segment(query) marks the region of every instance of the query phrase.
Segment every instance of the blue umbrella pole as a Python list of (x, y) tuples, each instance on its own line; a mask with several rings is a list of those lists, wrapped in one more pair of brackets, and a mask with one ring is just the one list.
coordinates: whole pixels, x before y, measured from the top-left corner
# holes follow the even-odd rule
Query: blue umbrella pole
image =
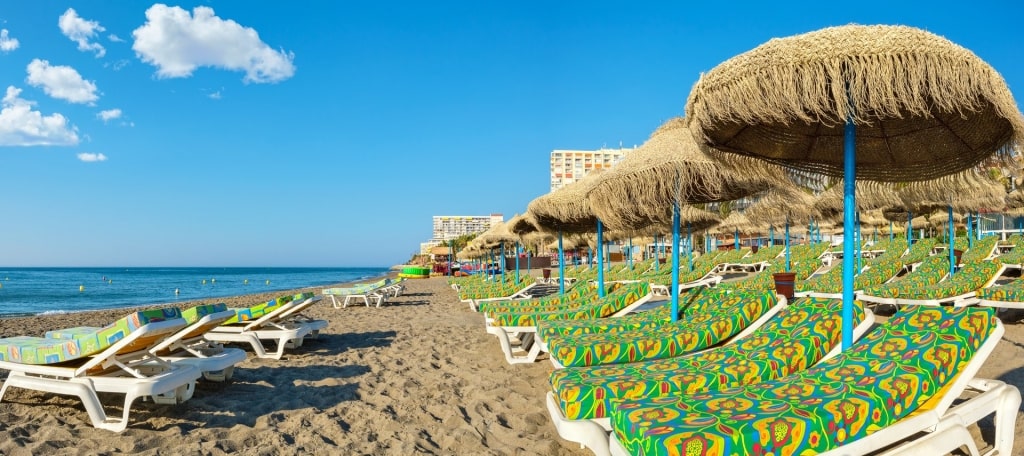
[(786, 272), (791, 272), (790, 242), (789, 220), (787, 216), (785, 227), (785, 240), (784, 238), (785, 246), (785, 254), (786, 268)]
[(520, 278), (520, 259), (519, 261), (521, 245), (517, 240), (516, 244), (515, 257), (516, 258), (515, 263), (516, 267), (515, 274), (515, 281), (518, 285)]
[[(603, 265), (604, 259), (602, 254), (598, 258), (598, 293), (599, 297), (605, 297), (604, 282), (604, 272)], [(603, 224), (599, 219), (597, 222), (597, 244), (600, 249), (603, 245)]]
[(689, 222), (687, 225), (687, 245), (688, 265), (688, 269), (691, 273), (693, 270), (693, 254), (692, 241), (692, 227)]
[(953, 209), (951, 205), (947, 207), (948, 211), (949, 235), (949, 256), (950, 268), (949, 272), (951, 278), (955, 272), (955, 255), (954, 251), (955, 235), (955, 229), (953, 221)]
[(846, 121), (844, 132), (844, 245), (842, 284), (842, 329), (841, 346), (844, 351), (852, 346), (853, 340), (854, 274), (854, 242), (853, 235), (855, 230), (856, 210), (855, 181), (856, 177), (855, 156), (855, 136), (856, 130), (852, 118)]
[(565, 295), (565, 283), (564, 272), (565, 274), (564, 261), (563, 236), (561, 230), (558, 233), (558, 242), (559, 264), (559, 291), (560, 295)]
[(678, 252), (680, 224), (680, 212), (678, 203), (673, 203), (672, 231), (673, 229), (672, 246), (671, 285), (670, 295), (671, 297), (671, 313), (672, 321), (677, 321), (679, 316), (679, 257)]

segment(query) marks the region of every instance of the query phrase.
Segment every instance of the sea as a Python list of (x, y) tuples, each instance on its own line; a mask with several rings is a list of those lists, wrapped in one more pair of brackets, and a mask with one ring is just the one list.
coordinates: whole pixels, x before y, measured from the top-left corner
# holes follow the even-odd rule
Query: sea
[(388, 267), (345, 268), (312, 267), (298, 268), (248, 267), (33, 267), (29, 268), (0, 268), (0, 317), (38, 315), (133, 307), (145, 305), (163, 304), (328, 285), (380, 277), (388, 273)]

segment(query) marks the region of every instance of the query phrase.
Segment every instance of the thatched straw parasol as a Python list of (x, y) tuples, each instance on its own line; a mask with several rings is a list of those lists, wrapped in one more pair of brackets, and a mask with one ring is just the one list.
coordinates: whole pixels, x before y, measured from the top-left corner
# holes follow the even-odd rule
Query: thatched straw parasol
[(972, 52), (937, 35), (911, 27), (847, 25), (773, 40), (723, 63), (702, 76), (691, 92), (686, 108), (689, 126), (701, 141), (716, 149), (773, 161), (796, 169), (839, 176), (843, 173), (844, 124), (851, 118), (857, 129), (856, 156), (858, 178), (893, 182), (936, 178), (973, 167), (994, 154), (1004, 158), (1024, 142), (1024, 121), (1002, 76)]
[(598, 218), (588, 202), (586, 195), (597, 182), (603, 172), (602, 168), (591, 171), (582, 179), (533, 200), (528, 206), (528, 212), (533, 214), (537, 226), (543, 230), (551, 232), (575, 233), (594, 232)]
[[(849, 185), (843, 198), (853, 203), (855, 178), (899, 182), (936, 178), (969, 169), (995, 156), (994, 161), (1012, 161), (1008, 158), (1024, 141), (1024, 121), (1002, 76), (973, 53), (939, 36), (909, 26), (852, 26), (834, 27), (783, 39), (775, 39), (723, 63), (701, 77), (687, 102), (688, 124), (702, 143), (728, 153), (727, 161), (742, 161), (741, 157), (755, 157), (802, 171), (844, 177)], [(852, 346), (853, 278), (853, 248), (854, 207), (844, 210), (843, 322), (842, 348)]]
[(536, 220), (532, 213), (528, 211), (526, 213), (514, 216), (507, 222), (508, 230), (513, 234), (521, 236), (540, 231), (536, 224)]
[(719, 224), (709, 231), (719, 234), (732, 234), (738, 231), (742, 233), (752, 231), (754, 227), (750, 220), (741, 212), (734, 210)]
[(502, 221), (498, 221), (492, 225), (489, 229), (484, 232), (479, 236), (486, 245), (496, 246), (507, 243), (514, 243), (519, 240), (518, 236), (509, 231), (508, 224)]
[[(890, 184), (868, 181), (856, 181), (856, 197), (857, 210), (861, 212), (890, 207), (901, 204), (901, 200)], [(820, 214), (822, 218), (833, 220), (841, 220), (843, 214), (844, 202), (843, 188), (844, 182), (841, 178), (833, 185), (819, 195), (814, 203), (814, 207)]]
[(762, 165), (741, 171), (727, 167), (713, 160), (701, 151), (681, 118), (673, 118), (659, 127), (641, 147), (630, 153), (610, 171), (604, 174), (587, 194), (590, 206), (610, 228), (637, 229), (648, 225), (671, 221), (672, 206), (734, 200), (764, 190), (773, 185), (781, 185), (786, 182), (779, 179), (781, 172), (768, 165)]
[(914, 208), (916, 213), (946, 208), (950, 206), (957, 212), (964, 212), (975, 211), (979, 209), (1000, 209), (1004, 206), (1007, 193), (1002, 184), (984, 173), (973, 170), (924, 182), (914, 182), (899, 190), (899, 194), (905, 206)]
[(803, 190), (789, 191), (774, 189), (762, 194), (759, 199), (745, 210), (744, 214), (752, 224), (767, 226), (781, 226), (786, 223), (801, 220), (806, 220), (818, 214), (814, 207), (815, 199), (811, 194)]

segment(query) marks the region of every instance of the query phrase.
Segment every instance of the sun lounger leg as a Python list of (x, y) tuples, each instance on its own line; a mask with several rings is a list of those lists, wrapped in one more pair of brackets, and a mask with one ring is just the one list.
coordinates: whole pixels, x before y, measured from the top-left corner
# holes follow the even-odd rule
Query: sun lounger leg
[(1021, 402), (1021, 394), (1017, 388), (1000, 381), (975, 378), (969, 384), (969, 388), (981, 391), (981, 393), (962, 404), (952, 407), (946, 415), (956, 415), (965, 426), (977, 422), (994, 411), (995, 439), (993, 446), (995, 455), (1011, 455), (1012, 451), (1016, 418)]
[(45, 391), (36, 386), (43, 383), (47, 384), (45, 392), (75, 396), (80, 398), (94, 427), (120, 433), (126, 429), (130, 412), (130, 406), (136, 397), (130, 394), (126, 396), (122, 419), (108, 418), (95, 391), (87, 385), (79, 382), (54, 380), (38, 377), (29, 377), (19, 372), (11, 372), (0, 391), (0, 400), (9, 386), (17, 387), (37, 391)]

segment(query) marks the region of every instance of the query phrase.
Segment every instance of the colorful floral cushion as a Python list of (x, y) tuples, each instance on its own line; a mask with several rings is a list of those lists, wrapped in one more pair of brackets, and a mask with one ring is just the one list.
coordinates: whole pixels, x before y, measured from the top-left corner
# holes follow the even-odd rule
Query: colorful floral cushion
[[(539, 322), (537, 330), (538, 336), (542, 341), (547, 341), (552, 337), (578, 335), (596, 333), (616, 333), (660, 325), (670, 321), (671, 311), (671, 306), (668, 301), (656, 308), (648, 311), (631, 313), (615, 319), (602, 318), (575, 320), (552, 320)], [(688, 314), (703, 308), (718, 299), (718, 293), (706, 287), (700, 287), (688, 290), (679, 297), (679, 308), (682, 319)]]
[(261, 303), (248, 308), (240, 309), (235, 309), (236, 315), (223, 323), (225, 325), (235, 324), (258, 319), (282, 305), (294, 301), (301, 301), (313, 297), (314, 293), (308, 292), (294, 295), (283, 296), (265, 303)]
[[(731, 289), (744, 291), (770, 291), (775, 289), (773, 274), (778, 273), (785, 272), (785, 260), (781, 260), (765, 269), (745, 279), (720, 284), (718, 287), (727, 289)], [(791, 272), (795, 273), (798, 285), (812, 275), (812, 273), (821, 267), (821, 261), (815, 258), (796, 261), (791, 259)]]
[(610, 418), (614, 434), (630, 454), (661, 455), (665, 454), (720, 455), (817, 454), (862, 438), (877, 430), (890, 426), (912, 413), (938, 393), (963, 369), (997, 325), (993, 308), (913, 307), (903, 309), (842, 354), (799, 373), (778, 379), (750, 385), (672, 397), (624, 402), (613, 408)]
[(602, 298), (598, 298), (591, 302), (574, 309), (545, 312), (507, 313), (497, 313), (492, 316), (492, 326), (536, 326), (538, 321), (549, 320), (555, 320), (601, 318), (607, 317), (627, 307), (650, 293), (648, 283), (632, 283), (620, 286)]
[(966, 264), (976, 262), (983, 261), (993, 254), (999, 240), (997, 236), (988, 236), (973, 242), (973, 246), (964, 251), (961, 257), (961, 264)]
[(863, 290), (864, 295), (880, 297), (893, 298), (914, 297), (920, 289), (937, 283), (949, 273), (949, 260), (947, 256), (940, 255), (927, 258), (912, 272), (889, 283), (868, 287)]
[(105, 327), (79, 327), (47, 332), (44, 338), (24, 336), (0, 339), (0, 360), (28, 364), (50, 364), (68, 361), (98, 353), (106, 349), (132, 332), (147, 324), (181, 317), (181, 311), (175, 307), (162, 309), (139, 311), (128, 315)]
[[(614, 402), (668, 396), (712, 390), (759, 382), (786, 376), (815, 364), (840, 341), (842, 300), (818, 298), (800, 298), (749, 336), (739, 341), (690, 356), (643, 362), (607, 366), (566, 368), (553, 372), (550, 377), (552, 390), (566, 418), (574, 420), (606, 417)], [(863, 319), (863, 307), (857, 301), (854, 309), (855, 325)]]
[(582, 297), (597, 294), (597, 289), (584, 282), (577, 282), (562, 295), (557, 294), (536, 298), (517, 300), (483, 301), (478, 303), (478, 311), (484, 313), (496, 313), (505, 312), (522, 311), (533, 308), (564, 304), (580, 299)]
[(914, 264), (924, 261), (929, 256), (937, 241), (933, 238), (926, 238), (915, 241), (907, 254), (902, 257), (904, 264)]
[(551, 337), (547, 342), (551, 357), (564, 366), (587, 366), (628, 363), (674, 357), (713, 346), (728, 339), (748, 326), (776, 304), (775, 294), (771, 292), (736, 292), (723, 295), (717, 305), (702, 312), (693, 314), (684, 319), (657, 327), (616, 333), (602, 333)]
[[(518, 314), (560, 312), (574, 310), (590, 304), (600, 299), (596, 286), (592, 287), (584, 283), (578, 290), (572, 293), (567, 293), (565, 297), (557, 297), (536, 303), (531, 305), (528, 299), (522, 306), (515, 302), (507, 302), (506, 304), (496, 303), (486, 307), (485, 314), (492, 316), (498, 314)], [(612, 293), (620, 287), (621, 283), (606, 284), (606, 294)]]
[(994, 287), (986, 288), (979, 290), (977, 295), (978, 299), (1007, 302), (1024, 302), (1024, 277), (1004, 285)]
[(222, 303), (216, 303), (218, 304), (197, 305), (182, 312), (182, 316), (186, 321), (190, 325), (207, 316), (228, 310), (226, 304)]
[(956, 297), (980, 290), (999, 272), (1000, 266), (990, 262), (981, 262), (979, 263), (968, 263), (949, 279), (930, 285), (917, 288), (914, 292), (904, 293), (902, 297), (908, 299), (940, 299)]

